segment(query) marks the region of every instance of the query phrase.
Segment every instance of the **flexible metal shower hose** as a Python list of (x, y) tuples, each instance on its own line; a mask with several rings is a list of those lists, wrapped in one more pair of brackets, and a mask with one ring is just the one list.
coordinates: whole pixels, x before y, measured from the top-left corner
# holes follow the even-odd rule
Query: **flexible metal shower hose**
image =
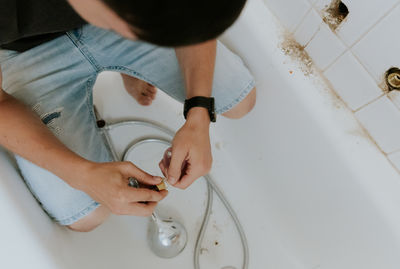
[[(211, 175), (205, 175), (207, 186), (207, 202), (204, 216), (196, 241), (194, 253), (194, 269), (200, 269), (199, 259), (201, 246), (205, 233), (208, 222), (210, 217), (213, 200), (213, 190), (220, 199), (230, 215), (235, 224), (237, 230), (240, 236), (243, 250), (243, 262), (242, 269), (248, 269), (249, 253), (247, 241), (243, 228), (235, 212), (219, 188), (210, 176)], [(160, 143), (171, 147), (171, 140), (175, 134), (173, 131), (154, 123), (141, 120), (126, 120), (117, 122), (111, 124), (107, 124), (102, 128), (104, 137), (107, 141), (114, 160), (118, 161), (119, 159), (113, 147), (108, 131), (123, 126), (133, 126), (135, 125), (144, 126), (156, 129), (170, 136), (170, 139), (163, 139), (152, 137), (147, 137), (133, 143), (128, 146), (123, 154), (122, 160), (126, 161), (129, 154), (137, 147), (146, 143)]]

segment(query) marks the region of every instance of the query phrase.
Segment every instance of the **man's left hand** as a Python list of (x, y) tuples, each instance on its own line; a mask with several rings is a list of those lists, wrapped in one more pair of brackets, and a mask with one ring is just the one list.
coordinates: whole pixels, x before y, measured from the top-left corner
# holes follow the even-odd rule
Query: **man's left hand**
[(190, 110), (187, 116), (187, 121), (176, 134), (172, 143), (172, 153), (169, 167), (164, 167), (166, 166), (161, 160), (160, 167), (165, 176), (167, 176), (169, 183), (178, 188), (185, 189), (191, 185), (196, 179), (208, 173), (211, 168), (212, 162), (212, 158), (209, 133), (210, 118), (206, 109), (199, 107), (195, 107)]

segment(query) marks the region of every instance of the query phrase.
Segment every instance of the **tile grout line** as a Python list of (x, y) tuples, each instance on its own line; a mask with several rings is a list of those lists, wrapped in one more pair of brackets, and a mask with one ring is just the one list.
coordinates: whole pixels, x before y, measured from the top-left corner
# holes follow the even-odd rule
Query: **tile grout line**
[(362, 62), (361, 59), (359, 59), (358, 55), (354, 53), (352, 49), (349, 49), (349, 50), (353, 56), (357, 61), (363, 68), (373, 80), (378, 87), (380, 89), (385, 93), (383, 88), (382, 90), (380, 87), (379, 84), (379, 80), (378, 82), (377, 80), (374, 76)]
[(319, 31), (320, 33), (321, 27), (324, 22), (322, 21), (318, 26), (318, 28), (307, 43), (304, 45), (304, 48), (306, 48), (311, 42), (315, 37), (316, 36)]
[(338, 62), (341, 57), (349, 51), (348, 49), (345, 49), (344, 52), (343, 52), (337, 57), (328, 65), (324, 69), (320, 70), (324, 73), (326, 71), (336, 63)]
[(377, 100), (387, 95), (383, 93), (382, 94), (370, 101), (358, 108), (359, 109), (354, 110), (354, 114), (355, 114), (366, 107), (377, 101), (379, 101)]
[(294, 34), (300, 27), (300, 25), (304, 22), (307, 17), (311, 12), (313, 8), (312, 8), (311, 4), (310, 7), (305, 14), (298, 24), (297, 24), (292, 33)]

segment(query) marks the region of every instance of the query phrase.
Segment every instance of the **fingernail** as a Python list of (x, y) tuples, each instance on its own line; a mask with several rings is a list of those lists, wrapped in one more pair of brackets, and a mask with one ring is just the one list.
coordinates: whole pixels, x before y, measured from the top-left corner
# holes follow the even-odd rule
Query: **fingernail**
[(174, 178), (173, 177), (169, 177), (168, 180), (169, 183), (173, 185), (174, 184), (178, 181)]

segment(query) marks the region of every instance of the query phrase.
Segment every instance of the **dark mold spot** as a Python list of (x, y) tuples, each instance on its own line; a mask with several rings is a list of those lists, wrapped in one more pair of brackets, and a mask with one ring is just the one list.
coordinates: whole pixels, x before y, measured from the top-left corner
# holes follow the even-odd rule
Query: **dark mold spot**
[(347, 7), (342, 1), (338, 0), (334, 0), (324, 11), (323, 9), (323, 20), (331, 29), (331, 30), (335, 32), (348, 15), (349, 11)]

